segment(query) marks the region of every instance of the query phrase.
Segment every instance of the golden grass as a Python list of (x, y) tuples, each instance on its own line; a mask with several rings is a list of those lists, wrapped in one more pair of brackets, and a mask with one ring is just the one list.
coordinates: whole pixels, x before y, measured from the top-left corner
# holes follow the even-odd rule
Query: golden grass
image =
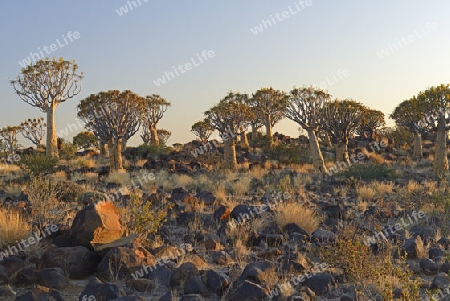
[[(296, 167), (296, 171), (300, 173), (311, 173), (315, 171), (313, 164), (301, 164)], [(335, 165), (334, 164), (333, 162), (329, 162), (331, 163), (331, 166)]]
[(130, 174), (129, 174), (125, 171), (116, 171), (110, 173), (106, 180), (106, 182), (120, 184), (124, 186), (131, 184), (130, 178)]
[(358, 197), (362, 200), (372, 200), (376, 195), (376, 190), (370, 185), (360, 185), (356, 187), (356, 193)]
[(250, 183), (252, 179), (252, 177), (248, 174), (246, 174), (241, 177), (235, 180), (231, 183), (230, 184), (231, 187), (230, 187), (233, 193), (238, 196), (241, 196), (248, 192), (250, 187)]
[(406, 192), (410, 194), (416, 192), (417, 192), (423, 189), (422, 185), (416, 182), (416, 181), (411, 180), (409, 181), (408, 181), (407, 185), (404, 186), (402, 190), (402, 192)]
[(212, 191), (213, 195), (215, 196), (218, 203), (219, 204), (226, 204), (228, 203), (228, 199), (227, 196), (226, 191), (223, 185), (219, 185), (217, 188)]
[(374, 182), (372, 185), (373, 189), (376, 191), (376, 195), (379, 196), (384, 196), (392, 193), (393, 191), (393, 183), (391, 182), (386, 183), (382, 182)]
[(174, 188), (173, 186), (174, 186), (171, 182), (169, 173), (165, 170), (160, 170), (155, 173), (155, 179), (154, 183), (155, 187), (158, 187), (163, 186), (165, 190), (170, 190)]
[(95, 160), (91, 158), (76, 158), (78, 159), (73, 159), (68, 162), (69, 165), (74, 167), (83, 168), (93, 168), (97, 166), (97, 165)]
[(144, 159), (138, 159), (135, 164), (136, 166), (142, 168), (143, 166), (148, 160)]
[(12, 164), (8, 164), (0, 163), (0, 174), (7, 174), (11, 172), (16, 172), (21, 170), (19, 166)]
[(172, 177), (172, 181), (176, 187), (181, 187), (188, 190), (194, 181), (192, 177), (188, 175), (182, 174), (174, 174)]
[(67, 180), (67, 176), (65, 172), (63, 171), (60, 171), (53, 173), (51, 176), (52, 179), (60, 181), (64, 181)]
[(19, 212), (5, 209), (0, 209), (0, 249), (8, 245), (12, 245), (17, 244), (17, 242), (24, 238), (31, 236), (31, 228), (25, 219)]
[(75, 182), (80, 180), (84, 180), (88, 182), (96, 182), (98, 178), (98, 174), (96, 173), (74, 173), (72, 177), (71, 176), (71, 181)]
[(386, 160), (385, 159), (381, 154), (373, 153), (371, 153), (369, 158), (371, 162), (377, 164), (381, 164), (385, 163)]
[(317, 229), (320, 221), (318, 216), (316, 212), (309, 208), (304, 206), (300, 203), (286, 202), (278, 205), (275, 209), (275, 213), (274, 218), (276, 222), (280, 227), (284, 227), (288, 223), (295, 223), (310, 233)]
[(18, 196), (20, 195), (23, 189), (22, 188), (20, 185), (9, 185), (4, 188), (4, 189), (6, 193), (11, 195)]

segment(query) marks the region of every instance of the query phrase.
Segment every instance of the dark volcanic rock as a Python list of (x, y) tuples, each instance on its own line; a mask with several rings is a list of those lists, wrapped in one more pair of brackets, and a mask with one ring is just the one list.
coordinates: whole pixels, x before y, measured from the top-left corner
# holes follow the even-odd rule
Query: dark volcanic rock
[(125, 291), (115, 284), (101, 282), (98, 278), (93, 277), (81, 293), (77, 301), (82, 301), (86, 301), (86, 297), (93, 296), (95, 297), (95, 301), (107, 301), (119, 298), (120, 297), (125, 297), (126, 295)]
[(91, 275), (95, 272), (100, 261), (100, 257), (95, 253), (82, 246), (78, 246), (76, 247), (52, 248), (44, 253), (40, 261), (39, 266), (41, 268), (54, 268), (58, 267), (64, 269), (68, 273), (68, 277), (72, 279), (83, 279)]

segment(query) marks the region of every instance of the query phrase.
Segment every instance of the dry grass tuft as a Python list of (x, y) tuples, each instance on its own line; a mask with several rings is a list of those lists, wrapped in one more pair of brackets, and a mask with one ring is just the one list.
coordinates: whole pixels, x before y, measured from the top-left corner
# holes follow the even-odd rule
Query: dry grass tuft
[[(223, 185), (219, 185), (217, 188), (212, 191), (212, 192), (216, 198), (218, 204), (224, 204), (228, 203), (227, 196), (225, 189)], [(233, 206), (232, 208), (234, 208)]]
[(71, 181), (75, 182), (77, 181), (84, 180), (87, 182), (91, 183), (95, 183), (96, 182), (98, 178), (98, 174), (96, 173), (74, 173), (72, 177), (71, 176)]
[(19, 212), (12, 210), (0, 209), (0, 249), (8, 245), (14, 245), (23, 238), (31, 236), (31, 227)]
[(130, 177), (130, 175), (125, 171), (117, 171), (115, 172), (111, 172), (108, 177), (107, 176), (106, 182), (120, 184), (124, 186), (131, 184)]
[(68, 165), (78, 168), (93, 168), (97, 166), (96, 162), (94, 159), (90, 158), (76, 158), (78, 159), (73, 159), (68, 162)]
[(370, 185), (360, 185), (356, 187), (356, 193), (358, 197), (362, 200), (372, 200), (376, 195), (376, 190)]
[(279, 226), (284, 227), (288, 223), (295, 223), (310, 233), (317, 229), (320, 221), (318, 216), (316, 212), (309, 208), (297, 203), (287, 202), (289, 203), (282, 203), (276, 207), (275, 215), (274, 218)]
[(175, 174), (172, 176), (172, 180), (175, 186), (177, 187), (181, 187), (188, 190), (194, 181), (192, 177), (188, 175), (182, 174)]
[(372, 185), (376, 192), (377, 196), (384, 196), (392, 193), (393, 191), (393, 183), (391, 182), (386, 183), (382, 182), (374, 182), (373, 185)]
[(53, 173), (51, 176), (52, 179), (59, 181), (63, 181), (67, 180), (67, 174), (63, 171), (60, 171)]
[(372, 163), (378, 164), (382, 164), (386, 162), (385, 158), (380, 154), (375, 153), (371, 153), (369, 158)]

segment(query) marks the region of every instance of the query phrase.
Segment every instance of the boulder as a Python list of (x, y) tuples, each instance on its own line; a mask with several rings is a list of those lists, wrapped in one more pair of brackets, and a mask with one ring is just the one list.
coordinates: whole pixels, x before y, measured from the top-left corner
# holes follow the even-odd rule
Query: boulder
[(334, 285), (334, 281), (333, 278), (330, 274), (326, 273), (320, 273), (318, 274), (312, 275), (310, 278), (306, 279), (306, 280), (304, 284), (312, 290), (315, 294), (320, 296), (330, 292)]
[(21, 269), (25, 266), (25, 264), (23, 260), (17, 256), (13, 255), (7, 257), (0, 261), (0, 266), (1, 266), (5, 267), (9, 276), (10, 277), (14, 275)]
[(39, 274), (39, 284), (46, 287), (56, 289), (65, 289), (69, 284), (68, 278), (66, 276), (64, 272), (61, 268), (50, 268), (46, 269), (43, 269)]
[(136, 243), (132, 243), (122, 247), (116, 247), (111, 249), (102, 259), (97, 268), (97, 271), (100, 278), (105, 280), (122, 279), (126, 279), (132, 277), (133, 274), (138, 278), (143, 277), (151, 268), (155, 268), (157, 264), (154, 256), (142, 246)]
[(116, 299), (120, 297), (125, 297), (127, 293), (116, 284), (106, 283), (101, 282), (98, 278), (93, 277), (81, 293), (77, 301), (83, 301), (90, 300), (89, 297), (93, 295), (95, 301), (107, 301)]
[(104, 244), (112, 242), (123, 237), (124, 229), (120, 223), (120, 217), (118, 208), (113, 203), (106, 201), (101, 201), (89, 205), (79, 211), (74, 220), (70, 231), (70, 235), (72, 240), (75, 245), (80, 245), (88, 248), (92, 250), (93, 248), (91, 244)]
[(190, 276), (186, 281), (186, 282), (184, 286), (184, 294), (200, 294), (205, 297), (207, 297), (211, 295), (205, 283), (200, 276)]
[(199, 275), (199, 271), (197, 267), (194, 263), (190, 262), (185, 262), (178, 268), (173, 271), (170, 278), (170, 285), (172, 288), (182, 286), (189, 277), (193, 276), (197, 276)]
[(233, 287), (231, 288), (226, 300), (230, 301), (259, 300), (263, 300), (268, 297), (269, 292), (269, 288), (265, 286), (246, 280), (244, 281), (241, 281), (233, 283)]
[(41, 258), (38, 265), (40, 269), (51, 268), (62, 268), (68, 273), (68, 277), (72, 279), (83, 279), (91, 275), (95, 272), (100, 261), (100, 258), (97, 254), (82, 246), (75, 247), (53, 248), (45, 252)]
[(420, 236), (418, 236), (406, 240), (402, 247), (402, 252), (406, 252), (407, 258), (408, 259), (417, 259), (424, 256), (424, 248), (422, 240)]

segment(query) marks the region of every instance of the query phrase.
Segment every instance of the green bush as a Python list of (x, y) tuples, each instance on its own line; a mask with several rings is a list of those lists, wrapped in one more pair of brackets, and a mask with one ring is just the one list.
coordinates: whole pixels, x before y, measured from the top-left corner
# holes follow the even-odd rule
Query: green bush
[(19, 167), (29, 173), (33, 177), (39, 177), (47, 175), (53, 173), (55, 170), (56, 165), (58, 161), (58, 158), (51, 156), (47, 156), (43, 154), (37, 153), (35, 154), (22, 156), (19, 162)]
[(125, 210), (130, 214), (126, 220), (127, 225), (130, 230), (134, 233), (144, 235), (153, 234), (157, 232), (158, 230), (166, 221), (168, 210), (172, 208), (172, 204), (165, 203), (163, 206), (157, 206), (157, 204), (153, 203), (149, 200), (146, 200), (137, 193), (134, 192), (130, 194), (130, 200), (128, 206)]
[(296, 145), (287, 145), (279, 144), (274, 147), (266, 150), (265, 149), (265, 153), (270, 160), (276, 160), (282, 164), (292, 164), (311, 163), (309, 156), (302, 152), (302, 150)]
[(156, 159), (160, 157), (162, 155), (168, 154), (171, 150), (171, 148), (164, 145), (148, 144), (143, 144), (137, 147), (137, 152), (140, 157), (144, 159), (149, 159), (151, 158)]
[(347, 178), (352, 178), (367, 181), (371, 181), (376, 180), (380, 181), (385, 180), (394, 180), (400, 178), (400, 173), (395, 169), (385, 164), (376, 164), (369, 163), (365, 164), (354, 164), (347, 169), (336, 174), (338, 177)]
[(69, 142), (66, 142), (64, 141), (61, 146), (59, 153), (61, 159), (69, 160), (74, 158), (77, 151), (77, 146)]

